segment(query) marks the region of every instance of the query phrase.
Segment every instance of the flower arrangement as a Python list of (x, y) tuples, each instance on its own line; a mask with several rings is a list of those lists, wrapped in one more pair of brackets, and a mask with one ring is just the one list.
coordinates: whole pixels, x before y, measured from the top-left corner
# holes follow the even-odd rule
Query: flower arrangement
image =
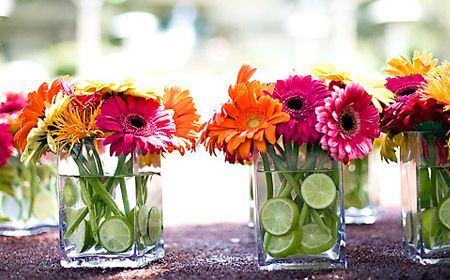
[[(450, 118), (449, 104), (450, 76), (450, 65), (445, 61), (438, 65), (439, 61), (426, 51), (419, 52), (415, 50), (411, 61), (403, 56), (393, 58), (387, 61), (387, 66), (384, 70), (388, 75), (386, 87), (395, 94), (395, 102), (382, 110), (381, 127), (386, 136), (381, 145), (381, 155), (387, 161), (397, 161), (396, 151), (400, 146), (400, 159), (402, 170), (402, 185), (404, 216), (405, 241), (407, 246), (411, 245), (418, 250), (428, 253), (435, 249), (444, 250), (449, 246), (450, 236), (450, 201), (449, 197), (450, 177), (448, 173)], [(413, 258), (417, 259), (428, 258), (431, 254)], [(423, 241), (424, 249), (420, 249), (419, 239)], [(422, 228), (419, 235), (419, 222)], [(431, 258), (440, 258), (436, 254)], [(409, 196), (414, 192), (416, 196)]]
[[(44, 83), (38, 89), (28, 95), (28, 104), (19, 115), (23, 124), (15, 137), (23, 152), (22, 158), (26, 163), (38, 161), (47, 152), (58, 154), (58, 181), (61, 207), (63, 248), (64, 254), (75, 257), (83, 253), (117, 253), (133, 251), (134, 240), (138, 239), (140, 251), (143, 247), (162, 245), (160, 199), (154, 198), (156, 190), (149, 190), (151, 182), (157, 180), (159, 173), (160, 156), (166, 153), (177, 151), (182, 155), (188, 150), (194, 150), (199, 126), (199, 116), (189, 92), (178, 87), (166, 88), (163, 93), (157, 90), (137, 88), (131, 79), (119, 84), (113, 83), (107, 84), (96, 81), (77, 82), (69, 77), (59, 77), (50, 84)], [(136, 233), (134, 224), (140, 221)], [(67, 267), (72, 264), (68, 260)]]
[[(243, 65), (238, 74), (236, 84), (228, 87), (229, 99), (211, 119), (202, 125), (200, 139), (210, 154), (215, 154), (219, 151), (225, 153), (225, 160), (231, 163), (255, 162), (255, 184), (257, 208), (257, 236), (262, 245), (260, 265), (265, 266), (275, 259), (287, 257), (309, 255), (319, 255), (331, 249), (339, 250), (342, 230), (340, 191), (340, 173), (337, 167), (339, 162), (347, 163), (357, 158), (364, 158), (372, 148), (373, 140), (379, 136), (379, 112), (371, 100), (377, 96), (372, 96), (359, 84), (342, 79), (342, 83), (328, 83), (323, 79), (316, 79), (311, 76), (294, 75), (274, 83), (265, 83), (255, 80), (250, 80), (256, 70), (247, 65)], [(338, 258), (342, 258), (342, 254), (337, 253)]]
[(55, 183), (54, 171), (53, 168), (42, 165), (31, 165), (28, 167), (20, 162), (20, 155), (18, 151), (17, 146), (13, 139), (21, 126), (21, 122), (18, 116), (21, 110), (27, 105), (25, 97), (20, 93), (8, 92), (3, 95), (4, 99), (0, 104), (0, 230), (1, 234), (12, 235), (26, 235), (45, 231), (45, 227), (50, 226), (56, 222), (56, 211), (52, 211), (56, 208), (55, 188), (51, 186)]

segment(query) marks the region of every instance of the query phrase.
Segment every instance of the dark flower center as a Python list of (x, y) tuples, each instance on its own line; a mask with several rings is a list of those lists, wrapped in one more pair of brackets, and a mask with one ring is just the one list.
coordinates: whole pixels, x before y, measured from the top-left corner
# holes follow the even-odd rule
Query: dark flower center
[(303, 100), (299, 98), (293, 98), (287, 101), (287, 108), (289, 108), (291, 110), (301, 110), (303, 107)]
[(398, 90), (396, 94), (398, 95), (396, 96), (406, 96), (414, 94), (417, 90), (417, 87), (415, 86), (406, 86), (408, 87), (404, 87)]
[(129, 123), (136, 128), (139, 129), (143, 128), (146, 124), (146, 120), (142, 117), (138, 115), (133, 115), (129, 117)]
[(353, 111), (347, 110), (349, 111), (345, 111), (340, 115), (339, 120), (339, 126), (340, 130), (349, 135), (351, 135), (355, 133), (358, 129), (358, 123), (356, 117), (356, 113)]

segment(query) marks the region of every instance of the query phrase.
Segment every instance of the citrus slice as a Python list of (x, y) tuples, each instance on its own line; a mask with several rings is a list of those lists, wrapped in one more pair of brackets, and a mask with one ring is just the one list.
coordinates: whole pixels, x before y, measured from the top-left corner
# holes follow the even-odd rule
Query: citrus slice
[(63, 187), (62, 194), (62, 198), (65, 206), (67, 207), (71, 207), (75, 205), (77, 203), (78, 199), (78, 191), (76, 187), (70, 178), (67, 178)]
[(301, 186), (301, 194), (304, 200), (311, 208), (318, 209), (323, 209), (330, 206), (335, 200), (336, 196), (336, 187), (332, 179), (328, 176), (322, 173), (315, 173), (305, 178)]
[(56, 215), (56, 207), (52, 195), (49, 191), (45, 190), (43, 190), (36, 194), (34, 198), (32, 207), (32, 211), (36, 218), (42, 220), (44, 220), (48, 218)]
[(148, 228), (148, 218), (149, 212), (150, 210), (144, 205), (142, 205), (138, 211), (138, 227), (140, 236), (147, 236)]
[(303, 237), (300, 246), (301, 251), (307, 254), (318, 254), (326, 251), (331, 248), (334, 244), (335, 240), (329, 231), (321, 229), (317, 224), (307, 224), (302, 227), (302, 233)]
[(148, 224), (148, 235), (152, 244), (155, 244), (160, 237), (162, 230), (162, 218), (161, 211), (155, 206), (154, 206), (150, 209), (149, 213)]
[(101, 243), (106, 250), (110, 252), (115, 253), (123, 252), (130, 248), (134, 240), (133, 227), (125, 217), (119, 216), (113, 216), (106, 219), (101, 225), (99, 229), (99, 239)]
[(267, 253), (273, 257), (280, 258), (285, 257), (289, 255), (295, 251), (299, 246), (301, 238), (301, 232), (298, 228), (286, 234), (281, 236), (271, 236), (267, 246)]
[(91, 247), (92, 241), (91, 243), (92, 237), (91, 239), (90, 233), (91, 231), (89, 222), (85, 220), (83, 220), (75, 231), (69, 239), (69, 241), (73, 243), (75, 245), (75, 249), (77, 253), (81, 253), (87, 250)]
[(263, 227), (266, 231), (272, 235), (276, 236), (280, 236), (286, 234), (295, 227), (298, 221), (299, 212), (297, 205), (293, 201), (286, 198), (273, 198), (266, 201), (262, 207), (260, 213), (260, 217), (261, 223)]
[(438, 216), (440, 221), (446, 228), (450, 230), (450, 196), (445, 199), (445, 200), (441, 202), (440, 207), (439, 205)]
[(437, 216), (437, 209), (434, 207), (424, 211), (422, 214), (422, 237), (424, 244), (426, 248), (431, 249), (434, 245), (436, 240), (435, 239), (437, 235), (439, 228), (439, 224)]

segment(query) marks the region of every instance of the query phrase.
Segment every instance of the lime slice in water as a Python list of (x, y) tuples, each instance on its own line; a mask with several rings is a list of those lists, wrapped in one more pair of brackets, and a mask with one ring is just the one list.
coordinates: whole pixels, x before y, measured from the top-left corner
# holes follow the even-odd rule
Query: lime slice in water
[(63, 187), (62, 194), (62, 198), (65, 206), (67, 207), (71, 207), (75, 205), (77, 203), (78, 199), (78, 191), (76, 187), (70, 178), (67, 178)]
[(106, 250), (110, 252), (116, 253), (123, 252), (130, 248), (134, 240), (133, 227), (125, 217), (119, 216), (113, 216), (106, 219), (101, 225), (99, 229), (99, 239), (101, 243)]
[(148, 207), (144, 205), (142, 206), (141, 206), (138, 212), (138, 227), (140, 236), (146, 236), (148, 231), (148, 219), (149, 211), (151, 211), (147, 208)]
[(91, 247), (92, 241), (90, 234), (91, 231), (89, 222), (85, 220), (83, 220), (79, 225), (75, 232), (72, 235), (69, 239), (69, 241), (73, 243), (75, 247), (77, 253), (81, 253), (87, 250)]
[(44, 220), (50, 217), (55, 216), (56, 212), (56, 207), (52, 195), (49, 191), (45, 190), (43, 190), (36, 194), (33, 201), (32, 211), (36, 218), (42, 220)]
[(422, 236), (424, 244), (426, 248), (431, 249), (434, 245), (435, 241), (439, 228), (439, 224), (437, 214), (437, 209), (434, 207), (424, 211), (422, 214)]
[(296, 250), (299, 246), (301, 238), (301, 232), (298, 228), (286, 234), (281, 236), (271, 236), (271, 237), (268, 243), (267, 250), (269, 254), (273, 257), (281, 258), (287, 256)]
[(320, 228), (317, 224), (307, 224), (302, 227), (302, 231), (303, 237), (300, 246), (301, 251), (307, 254), (318, 254), (326, 251), (331, 248), (334, 244), (335, 240), (332, 236), (329, 230), (325, 230)]
[(323, 209), (331, 205), (335, 201), (336, 195), (336, 187), (332, 179), (328, 176), (322, 173), (315, 173), (305, 178), (301, 186), (301, 194), (305, 202), (311, 207), (315, 209)]
[(445, 199), (445, 200), (441, 202), (440, 207), (439, 205), (438, 216), (440, 221), (446, 228), (450, 230), (450, 196)]
[(261, 209), (260, 214), (260, 220), (263, 227), (266, 231), (272, 235), (276, 236), (280, 236), (286, 234), (295, 227), (298, 221), (299, 212), (297, 205), (293, 201), (286, 198), (272, 198), (265, 202)]
[(160, 237), (162, 229), (162, 218), (161, 211), (155, 206), (154, 206), (150, 209), (149, 213), (148, 224), (148, 233), (151, 243), (154, 244), (157, 242)]

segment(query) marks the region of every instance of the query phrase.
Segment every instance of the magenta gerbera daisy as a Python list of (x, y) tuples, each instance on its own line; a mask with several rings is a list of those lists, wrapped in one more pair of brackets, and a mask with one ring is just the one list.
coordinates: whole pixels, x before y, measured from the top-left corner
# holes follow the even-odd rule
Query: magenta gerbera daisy
[(24, 108), (27, 104), (26, 98), (21, 94), (19, 93), (10, 92), (6, 93), (6, 101), (0, 104), (0, 116), (1, 116), (5, 114), (12, 114), (16, 113)]
[(7, 162), (13, 151), (13, 136), (11, 132), (9, 130), (9, 125), (7, 124), (0, 124), (0, 166), (4, 166)]
[(276, 130), (278, 135), (283, 135), (285, 142), (295, 141), (299, 145), (306, 143), (317, 143), (321, 136), (319, 132), (314, 129), (317, 122), (317, 117), (315, 111), (316, 108), (324, 105), (324, 101), (330, 94), (325, 85), (319, 80), (315, 80), (309, 75), (304, 77), (296, 75), (284, 80), (279, 80), (276, 82), (272, 97), (279, 100), (283, 106), (282, 110), (290, 115), (290, 120), (285, 123), (278, 124)]
[(380, 132), (378, 125), (379, 119), (379, 115), (378, 111), (371, 103), (371, 98), (359, 84), (355, 83), (351, 83), (344, 89), (336, 88), (336, 92), (332, 92), (332, 96), (326, 99), (324, 106), (320, 106), (316, 110), (318, 121), (315, 127), (320, 132), (324, 134), (320, 142), (323, 150), (329, 150), (331, 155), (334, 159), (347, 163), (352, 160), (358, 158), (363, 159), (372, 149), (373, 140), (379, 136)]
[(104, 144), (111, 144), (110, 150), (112, 154), (120, 155), (122, 152), (125, 156), (138, 149), (144, 155), (149, 153), (154, 154), (159, 154), (163, 151), (167, 150), (168, 146), (172, 145), (172, 137), (176, 130), (174, 121), (168, 111), (156, 101), (151, 99), (145, 100), (130, 96), (114, 96), (106, 101), (101, 108), (101, 114), (96, 118), (97, 124), (100, 130), (114, 132), (105, 139)]
[(387, 81), (385, 87), (391, 91), (396, 95), (396, 102), (406, 102), (407, 100), (420, 96), (417, 92), (419, 88), (421, 88), (422, 84), (426, 82), (422, 75), (418, 74), (413, 75), (400, 77), (386, 78)]

